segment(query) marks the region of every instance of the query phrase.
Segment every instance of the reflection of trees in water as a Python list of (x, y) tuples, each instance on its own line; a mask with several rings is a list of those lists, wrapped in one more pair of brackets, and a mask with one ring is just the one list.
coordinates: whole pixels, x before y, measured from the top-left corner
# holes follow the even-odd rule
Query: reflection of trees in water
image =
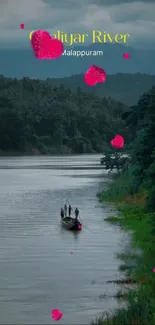
[(80, 234), (80, 231), (73, 231), (73, 235), (75, 240), (77, 240)]

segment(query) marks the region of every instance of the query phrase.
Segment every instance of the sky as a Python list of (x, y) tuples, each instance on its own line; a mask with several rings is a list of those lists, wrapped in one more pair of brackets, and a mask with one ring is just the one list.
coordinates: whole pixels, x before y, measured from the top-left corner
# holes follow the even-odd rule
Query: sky
[[(130, 34), (130, 39), (127, 45), (144, 49), (149, 48), (155, 48), (155, 0), (150, 1), (148, 0), (141, 1), (127, 0), (0, 0), (0, 48), (28, 48), (30, 43), (28, 36), (32, 30), (44, 29), (51, 33), (60, 30), (66, 33), (87, 33), (91, 36), (92, 30), (98, 30), (113, 34), (121, 33), (122, 34)], [(21, 31), (20, 24), (25, 23), (25, 28)]]

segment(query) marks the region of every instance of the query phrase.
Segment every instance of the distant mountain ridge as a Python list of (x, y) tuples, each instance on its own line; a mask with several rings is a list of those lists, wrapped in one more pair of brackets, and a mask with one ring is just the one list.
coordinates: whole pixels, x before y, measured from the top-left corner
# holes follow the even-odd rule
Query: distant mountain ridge
[(74, 91), (79, 87), (84, 91), (92, 94), (93, 93), (100, 97), (111, 97), (111, 98), (124, 103), (128, 105), (135, 105), (141, 95), (151, 89), (155, 84), (155, 75), (139, 74), (141, 73), (133, 74), (123, 74), (119, 73), (115, 75), (109, 75), (105, 83), (103, 84), (99, 84), (94, 87), (89, 87), (85, 84), (84, 79), (84, 75), (77, 75), (69, 77), (52, 79), (48, 79), (48, 82), (55, 86), (59, 86), (63, 84), (64, 88), (68, 88)]
[[(48, 61), (41, 61), (36, 59), (31, 49), (27, 50), (11, 50), (13, 49), (0, 50), (0, 73), (8, 77), (13, 77), (20, 78), (24, 76), (31, 78), (45, 79), (48, 78), (60, 78), (83, 73), (87, 70), (90, 65), (94, 64), (103, 68), (108, 75), (119, 73), (143, 73), (153, 75), (155, 74), (155, 67), (154, 62), (155, 54), (155, 50), (140, 50), (118, 44), (101, 44), (97, 43), (86, 46), (65, 47), (66, 50), (70, 50), (99, 51), (104, 51), (104, 56), (85, 56), (81, 58), (73, 56), (63, 56), (56, 60)], [(132, 57), (128, 60), (123, 60), (123, 52), (128, 52)]]
[[(39, 80), (40, 83), (45, 83), (45, 84), (49, 83), (53, 87), (59, 87), (63, 90), (64, 89), (69, 89), (69, 92), (72, 91), (75, 93), (81, 89), (82, 91), (91, 95), (93, 94), (99, 97), (111, 98), (116, 101), (123, 103), (126, 105), (131, 106), (136, 104), (140, 96), (150, 90), (155, 84), (155, 75), (150, 75), (138, 73), (136, 74), (126, 74), (118, 73), (114, 75), (108, 75), (106, 80), (104, 83), (95, 85), (97, 86), (91, 87), (87, 86), (84, 81), (84, 74), (69, 76), (71, 77), (55, 78), (48, 78), (45, 80)], [(6, 78), (6, 77), (0, 74), (0, 85), (1, 83), (0, 91), (2, 86), (5, 88), (4, 86), (6, 82), (11, 86), (14, 79), (10, 78)], [(33, 78), (22, 77), (22, 80), (27, 83), (33, 81)], [(34, 81), (38, 82), (38, 79), (34, 78)]]

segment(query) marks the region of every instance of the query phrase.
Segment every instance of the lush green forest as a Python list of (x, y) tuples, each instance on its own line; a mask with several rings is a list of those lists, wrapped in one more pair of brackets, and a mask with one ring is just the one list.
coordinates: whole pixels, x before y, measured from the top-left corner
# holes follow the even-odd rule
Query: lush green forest
[[(144, 189), (147, 190), (147, 205), (151, 208), (155, 209), (155, 85), (151, 90), (141, 96), (136, 106), (129, 107), (129, 110), (123, 113), (122, 116), (126, 124), (127, 129), (130, 134), (131, 131), (130, 146), (130, 162), (122, 172), (121, 177), (128, 177), (129, 175), (130, 184), (126, 183), (127, 188), (126, 193), (133, 195), (140, 191)], [(120, 154), (117, 150), (110, 148), (107, 151), (108, 158), (111, 159), (109, 154), (113, 153), (116, 159), (121, 163)], [(120, 195), (123, 195), (125, 189), (123, 185), (122, 192), (120, 188)]]
[(147, 201), (147, 206), (154, 210), (155, 208), (155, 145), (155, 86), (151, 90), (143, 95), (138, 102), (138, 104), (132, 108), (129, 112), (124, 114), (124, 118), (125, 118), (128, 125), (133, 132), (137, 131), (135, 135), (135, 138), (132, 144), (131, 157), (131, 164), (128, 171), (131, 173), (132, 185), (130, 190), (130, 194), (134, 194), (144, 188), (148, 191)]
[(106, 82), (103, 84), (99, 84), (94, 87), (88, 87), (84, 82), (83, 75), (74, 75), (74, 76), (57, 79), (47, 79), (53, 85), (59, 86), (59, 85), (63, 84), (65, 88), (69, 88), (75, 91), (79, 84), (83, 91), (89, 93), (93, 93), (98, 96), (103, 97), (110, 97), (114, 99), (122, 102), (128, 105), (135, 105), (142, 94), (150, 89), (155, 83), (155, 76), (144, 74), (138, 73), (134, 74), (128, 73), (124, 74), (118, 73), (114, 75), (108, 75)]
[(74, 92), (61, 86), (54, 86), (46, 82), (24, 78), (22, 80), (10, 79), (0, 76), (0, 148), (1, 152), (42, 153), (40, 154), (57, 153), (85, 153), (102, 152), (113, 137), (118, 133), (123, 135), (127, 143), (128, 139), (128, 130), (121, 115), (128, 110), (128, 106), (108, 98), (100, 98), (92, 94), (84, 93), (79, 87)]
[[(125, 271), (126, 279), (126, 283), (132, 283), (136, 282), (138, 286), (133, 292), (126, 295), (129, 308), (118, 311), (112, 315), (108, 316), (106, 320), (99, 324), (125, 324), (123, 325), (139, 324), (146, 325), (155, 323), (155, 257), (155, 168), (155, 87), (154, 87), (141, 97), (136, 106), (132, 107), (128, 113), (123, 114), (127, 125), (133, 133), (134, 138), (131, 142), (130, 161), (123, 170), (121, 169), (108, 190), (100, 194), (101, 199), (115, 202), (118, 207), (118, 213), (116, 217), (109, 218), (109, 221), (117, 223), (125, 228), (132, 231), (132, 245), (135, 249), (133, 254), (124, 252), (120, 257), (124, 264), (119, 268)], [(138, 247), (141, 251), (141, 254), (136, 254)]]

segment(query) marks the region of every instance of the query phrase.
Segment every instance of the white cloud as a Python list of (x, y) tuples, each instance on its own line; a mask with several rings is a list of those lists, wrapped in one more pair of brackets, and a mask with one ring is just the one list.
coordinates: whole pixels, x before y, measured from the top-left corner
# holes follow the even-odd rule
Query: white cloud
[(44, 14), (46, 13), (46, 7), (45, 3), (40, 0), (13, 0), (15, 1), (7, 0), (3, 5), (3, 11), (0, 11), (0, 27), (9, 29), (9, 27), (14, 27), (19, 23), (26, 21), (27, 23), (44, 17), (45, 18)]
[(149, 40), (151, 46), (151, 41), (155, 36), (155, 21), (154, 17), (155, 9), (155, 3), (131, 2), (126, 4), (124, 3), (117, 5), (107, 6), (103, 6), (93, 5), (89, 6), (88, 10), (84, 18), (84, 22), (82, 24), (88, 29), (95, 29), (115, 34), (118, 33), (125, 33), (130, 34), (131, 37), (129, 42), (130, 44), (135, 43), (135, 45), (139, 39), (144, 43), (145, 48), (145, 40), (147, 44)]
[[(1, 43), (14, 44), (28, 45), (28, 36), (31, 30), (44, 29), (52, 33), (61, 30), (70, 33), (74, 32), (85, 33), (90, 33), (92, 29), (95, 29), (115, 34), (118, 33), (127, 33), (131, 35), (130, 44), (140, 42), (145, 44), (155, 37), (155, 22), (154, 18), (155, 8), (155, 3), (151, 2), (143, 2), (125, 0), (128, 2), (117, 0), (102, 0), (102, 5), (92, 4), (97, 0), (0, 0), (0, 37)], [(21, 22), (25, 24), (25, 29), (21, 31), (20, 26)]]
[(110, 17), (108, 9), (103, 7), (104, 8), (97, 6), (99, 5), (89, 5), (88, 9), (85, 15), (83, 20), (80, 21), (80, 22), (82, 25), (92, 29), (96, 28), (96, 25), (101, 25), (102, 23), (102, 27), (105, 23), (110, 22), (111, 22), (111, 17)]
[(133, 21), (144, 20), (149, 22), (151, 20), (155, 21), (154, 17), (155, 11), (155, 3), (149, 3), (139, 2), (135, 1), (137, 2), (123, 3), (116, 6), (111, 6), (110, 9), (111, 17), (114, 22), (125, 22), (123, 23), (130, 22), (130, 23)]

